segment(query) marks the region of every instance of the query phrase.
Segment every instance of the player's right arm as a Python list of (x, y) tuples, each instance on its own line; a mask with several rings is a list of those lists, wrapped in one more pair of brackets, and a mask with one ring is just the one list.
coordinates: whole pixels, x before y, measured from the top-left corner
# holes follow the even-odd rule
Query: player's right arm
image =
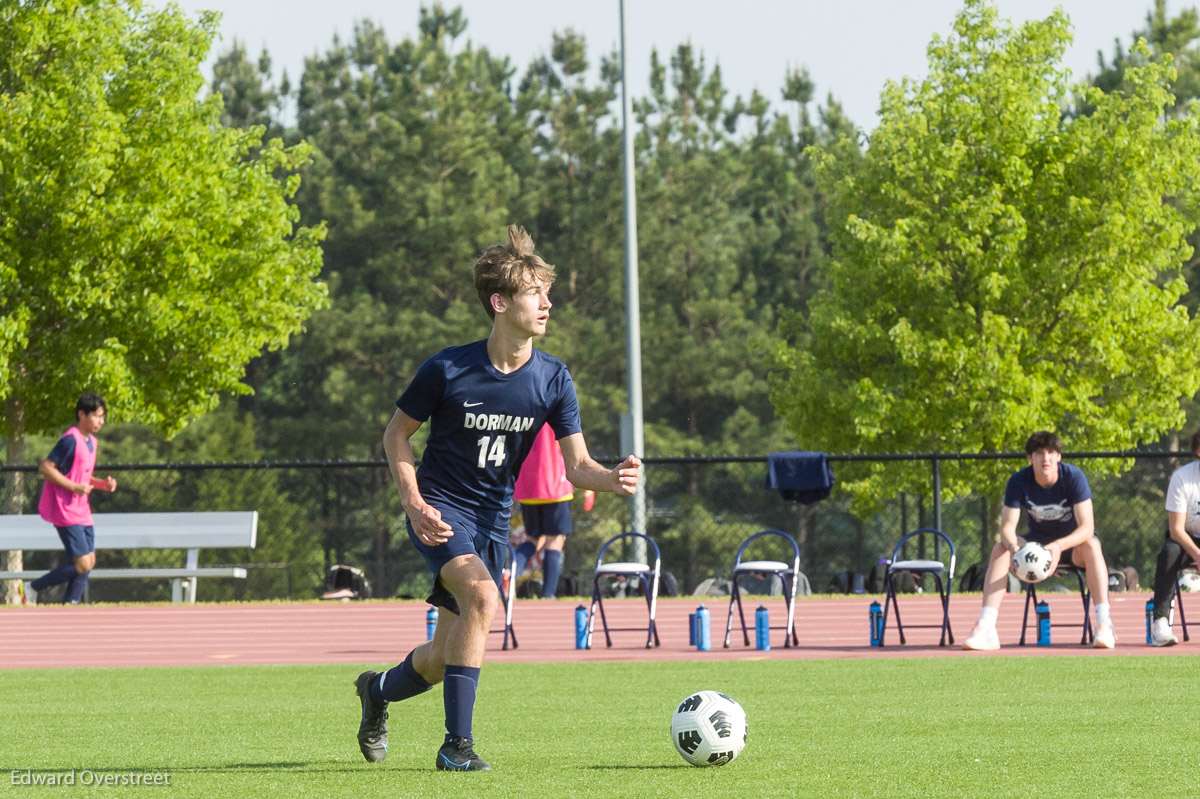
[(1020, 509), (1005, 506), (1001, 508), (1000, 523), (1000, 541), (1010, 554), (1015, 554), (1021, 545), (1016, 532), (1020, 517)]
[(1185, 529), (1186, 512), (1168, 511), (1168, 525), (1170, 537), (1183, 549), (1185, 553), (1198, 563), (1200, 563), (1200, 549)]
[(411, 438), (422, 424), (398, 409), (385, 429), (383, 443), (392, 475), (400, 493), (402, 504), (418, 539), (427, 545), (434, 546), (444, 543), (454, 534), (449, 525), (441, 519), (440, 511), (424, 501), (419, 490), (416, 475), (415, 458), (412, 450)]
[(77, 483), (66, 477), (52, 460), (46, 459), (40, 464), (38, 472), (42, 478), (68, 491), (81, 495), (87, 495), (91, 493), (93, 486), (89, 484)]
[(1165, 505), (1168, 517), (1168, 534), (1184, 551), (1190, 557), (1200, 564), (1200, 550), (1186, 530), (1187, 511), (1189, 506), (1188, 492), (1185, 487), (1184, 469), (1179, 469), (1172, 475), (1168, 486)]

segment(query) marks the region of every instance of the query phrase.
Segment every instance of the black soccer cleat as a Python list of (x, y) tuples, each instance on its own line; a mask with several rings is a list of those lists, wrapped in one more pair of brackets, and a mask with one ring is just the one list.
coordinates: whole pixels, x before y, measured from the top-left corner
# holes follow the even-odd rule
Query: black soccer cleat
[(377, 672), (368, 670), (360, 674), (355, 681), (356, 694), (360, 697), (362, 716), (357, 736), (361, 752), (368, 762), (381, 762), (385, 759), (387, 751), (387, 728), (386, 723), (388, 716), (387, 705), (376, 705), (370, 698), (369, 687), (372, 680), (377, 676)]
[(455, 738), (442, 746), (437, 755), (436, 766), (438, 770), (453, 771), (486, 771), (491, 770), (491, 766), (473, 751), (473, 739), (465, 738)]

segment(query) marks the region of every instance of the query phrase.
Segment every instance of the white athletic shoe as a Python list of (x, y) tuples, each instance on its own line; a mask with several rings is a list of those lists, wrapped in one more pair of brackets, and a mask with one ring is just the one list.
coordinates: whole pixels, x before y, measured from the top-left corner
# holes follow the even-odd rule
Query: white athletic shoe
[(37, 592), (32, 586), (31, 581), (22, 581), (20, 587), (23, 605), (37, 605)]
[(1170, 646), (1178, 643), (1178, 639), (1174, 634), (1172, 630), (1168, 618), (1156, 618), (1151, 625), (1151, 646)]
[(1115, 647), (1116, 641), (1116, 637), (1111, 619), (1098, 624), (1095, 634), (1093, 648), (1102, 648), (1111, 649)]
[(972, 631), (964, 643), (962, 648), (965, 650), (986, 651), (994, 651), (1000, 648), (997, 630), (993, 627), (987, 627), (977, 624)]

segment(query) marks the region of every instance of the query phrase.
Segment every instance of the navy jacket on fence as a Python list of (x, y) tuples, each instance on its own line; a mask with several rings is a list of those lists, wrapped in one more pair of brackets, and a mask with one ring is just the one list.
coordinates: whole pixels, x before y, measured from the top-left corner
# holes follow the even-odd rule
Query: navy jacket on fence
[(812, 504), (830, 496), (835, 481), (826, 454), (822, 452), (790, 451), (769, 454), (766, 484), (767, 489), (779, 490), (784, 499), (807, 504)]

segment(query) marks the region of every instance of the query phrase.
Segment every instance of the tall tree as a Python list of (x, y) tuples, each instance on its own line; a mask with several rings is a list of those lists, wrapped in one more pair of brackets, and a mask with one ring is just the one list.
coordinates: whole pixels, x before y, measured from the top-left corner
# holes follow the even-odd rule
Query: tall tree
[[(1098, 73), (1089, 79), (1091, 83), (1105, 92), (1127, 89), (1126, 70), (1150, 62), (1161, 63), (1168, 58), (1177, 75), (1172, 84), (1174, 101), (1168, 113), (1172, 115), (1187, 115), (1191, 113), (1189, 105), (1200, 98), (1200, 15), (1195, 8), (1184, 8), (1174, 18), (1168, 15), (1165, 0), (1155, 0), (1153, 8), (1147, 15), (1144, 27), (1132, 32), (1130, 49), (1123, 46), (1120, 40), (1115, 41), (1111, 60), (1098, 53)], [(1197, 253), (1197, 246), (1200, 242), (1200, 230), (1192, 232), (1189, 237), (1194, 252), (1183, 270), (1189, 287), (1183, 301), (1193, 312), (1200, 308), (1200, 257)], [(1076, 114), (1087, 114), (1093, 110), (1085, 100), (1076, 103)], [(1193, 405), (1188, 415), (1194, 419), (1200, 414), (1200, 408)], [(1137, 43), (1145, 40), (1145, 49), (1138, 48)]]
[[(471, 266), (481, 248), (498, 237), (509, 222), (527, 215), (532, 204), (521, 196), (519, 179), (507, 162), (517, 150), (530, 151), (524, 124), (517, 120), (506, 88), (512, 69), (483, 50), (454, 46), (467, 27), (460, 11), (435, 6), (421, 11), (420, 36), (391, 46), (382, 30), (368, 21), (357, 24), (350, 44), (335, 43), (327, 53), (308, 61), (300, 86), (298, 128), (318, 154), (298, 197), (306, 218), (328, 220), (325, 266), (335, 305), (312, 322), (317, 334), (304, 337), (268, 385), (270, 407), (266, 409), (279, 444), (310, 457), (360, 457), (378, 450), (378, 436), (363, 431), (383, 429), (394, 396), (424, 359), (445, 345), (486, 333), (486, 319), (473, 292)], [(289, 407), (305, 407), (304, 419), (285, 412)]]
[[(1155, 0), (1143, 26), (1130, 34), (1128, 48), (1118, 39), (1114, 44), (1111, 60), (1098, 52), (1098, 72), (1088, 80), (1104, 92), (1128, 89), (1126, 70), (1149, 61), (1162, 64), (1167, 58), (1178, 75), (1172, 84), (1174, 102), (1168, 114), (1172, 116), (1189, 116), (1192, 112), (1191, 106), (1200, 98), (1200, 16), (1195, 8), (1182, 8), (1174, 18), (1168, 15), (1165, 0)], [(1193, 230), (1187, 237), (1193, 252), (1181, 270), (1189, 288), (1180, 301), (1194, 314), (1200, 308), (1200, 258), (1196, 252), (1200, 240), (1200, 230)], [(1164, 490), (1166, 485), (1161, 462), (1142, 460), (1132, 468), (1143, 475), (1143, 479), (1113, 481), (1113, 491), (1119, 494), (1131, 486), (1155, 486), (1155, 490)], [(1155, 551), (1159, 543), (1152, 537), (1148, 540), (1137, 540), (1135, 531), (1135, 535), (1124, 537), (1120, 546), (1130, 547), (1134, 563), (1146, 560), (1135, 555), (1138, 550)], [(1187, 419), (1182, 430), (1193, 430), (1200, 419), (1200, 398), (1193, 396), (1182, 403)], [(1167, 449), (1178, 450), (1181, 442), (1178, 430), (1170, 430), (1159, 444)], [(1094, 109), (1083, 100), (1076, 104), (1076, 114), (1090, 114)], [(1130, 496), (1114, 496), (1110, 500), (1123, 503), (1135, 503), (1145, 498)], [(1136, 46), (1139, 41), (1145, 41), (1145, 50)], [(1187, 433), (1183, 437), (1185, 450)]]
[(215, 60), (210, 92), (222, 96), (221, 123), (227, 127), (246, 128), (261, 126), (270, 138), (283, 138), (283, 128), (280, 119), (284, 105), (290, 91), (290, 83), (285, 71), (278, 87), (273, 83), (271, 59), (264, 47), (256, 62), (250, 59), (243, 43), (235, 40), (228, 51), (221, 53)]
[(592, 447), (611, 454), (619, 451), (617, 420), (625, 406), (623, 387), (625, 376), (624, 338), (611, 332), (624, 326), (622, 147), (619, 121), (611, 114), (619, 76), (612, 54), (602, 60), (600, 84), (589, 82), (589, 63), (583, 38), (570, 30), (554, 35), (549, 56), (537, 58), (524, 74), (516, 100), (518, 112), (526, 119), (533, 138), (532, 162), (519, 165), (523, 190), (536, 199), (537, 209), (531, 228), (543, 257), (556, 266), (557, 278), (551, 294), (554, 318), (548, 336), (538, 346), (567, 361), (580, 388), (580, 403)]
[(809, 161), (803, 150), (816, 141), (817, 132), (808, 115), (814, 86), (806, 71), (792, 71), (786, 76), (782, 98), (797, 110), (794, 116), (772, 109), (768, 100), (756, 91), (746, 101), (739, 101), (735, 110), (745, 115), (739, 126), (747, 130), (735, 144), (738, 162), (746, 169), (747, 177), (740, 185), (735, 205), (749, 210), (749, 223), (743, 230), (739, 259), (743, 272), (753, 280), (756, 305), (781, 309), (803, 309), (812, 290), (812, 280), (823, 258), (817, 209), (818, 198)]
[[(508, 61), (461, 42), (467, 26), (461, 11), (436, 5), (421, 11), (418, 35), (393, 45), (375, 23), (359, 22), (349, 43), (335, 41), (328, 51), (307, 61), (298, 97), (298, 131), (318, 152), (298, 199), (307, 220), (327, 219), (329, 232), (324, 258), (334, 306), (313, 318), (312, 329), (265, 377), (261, 404), (273, 451), (281, 456), (312, 458), (382, 457), (381, 434), (397, 395), (422, 361), (444, 346), (487, 335), (487, 319), (473, 290), (472, 263), (485, 245), (499, 239), (510, 222), (531, 218), (534, 203), (524, 194), (514, 166), (531, 153), (529, 129), (517, 115), (509, 90), (513, 70)], [(389, 593), (396, 583), (391, 540), (404, 534), (394, 493), (377, 493), (391, 503), (368, 514), (374, 541), (372, 579), (378, 589)], [(329, 548), (362, 531), (350, 529), (363, 521), (344, 512), (350, 496), (340, 495), (325, 502)]]
[(738, 188), (744, 176), (725, 124), (730, 102), (718, 68), (708, 69), (703, 58), (688, 45), (678, 47), (668, 67), (652, 55), (650, 96), (636, 105), (642, 126), (638, 192), (645, 371), (659, 378), (647, 385), (648, 447), (683, 454), (696, 454), (719, 450), (749, 431), (739, 409), (765, 374), (756, 374), (753, 347), (765, 345), (755, 318), (753, 278), (738, 268), (742, 231), (749, 226), (749, 209), (736, 205)]
[[(1173, 18), (1168, 15), (1165, 0), (1155, 0), (1153, 9), (1147, 14), (1145, 27), (1132, 33), (1130, 49), (1126, 49), (1119, 39), (1115, 42), (1111, 61), (1107, 60), (1102, 52), (1098, 54), (1098, 73), (1090, 81), (1106, 93), (1127, 88), (1125, 74), (1127, 69), (1143, 65), (1149, 61), (1161, 63), (1168, 56), (1177, 74), (1172, 86), (1174, 97), (1171, 111), (1181, 113), (1189, 102), (1200, 97), (1200, 16), (1195, 8), (1186, 8)], [(1144, 38), (1146, 48), (1138, 48), (1137, 43)]]
[(216, 404), (218, 391), (246, 391), (240, 381), (246, 362), (264, 347), (282, 347), (324, 297), (324, 286), (315, 280), (321, 261), (319, 227), (297, 228), (298, 212), (287, 202), (297, 188), (296, 170), (308, 157), (307, 147), (285, 148), (277, 139), (263, 144), (261, 126), (239, 131), (220, 125), (220, 99), (197, 100), (202, 81), (199, 70), (214, 34), (216, 17), (204, 13), (194, 22), (173, 6), (159, 12), (119, 0), (6, 1), (0, 3), (0, 22), (6, 34), (0, 57), (0, 293), (0, 376), (0, 397), (7, 405), (0, 432), (8, 441), (8, 460), (21, 460), (24, 434), (57, 430), (74, 397), (87, 387), (104, 393), (116, 417), (148, 423), (170, 435)]
[[(771, 431), (772, 415), (767, 398), (765, 355), (774, 321), (771, 307), (757, 305), (758, 279), (743, 267), (753, 263), (743, 259), (747, 230), (753, 230), (752, 209), (738, 203), (748, 173), (732, 140), (736, 114), (718, 68), (710, 68), (690, 45), (679, 46), (667, 65), (652, 55), (650, 96), (635, 106), (639, 122), (638, 207), (644, 373), (654, 377), (644, 382), (647, 450), (692, 455), (761, 450)], [(703, 484), (700, 469), (691, 468), (680, 475), (682, 499), (675, 512), (695, 522), (660, 531), (667, 549), (684, 567), (683, 581), (694, 586), (706, 548), (735, 546), (736, 529), (725, 527), (726, 540), (694, 533), (702, 519), (721, 509), (705, 507), (715, 487)], [(664, 487), (659, 476), (647, 475), (651, 490)]]
[[(209, 88), (210, 94), (219, 94), (222, 101), (221, 125), (232, 128), (247, 129), (259, 126), (265, 130), (267, 139), (299, 140), (295, 130), (286, 130), (282, 118), (291, 89), (286, 71), (278, 85), (273, 82), (270, 56), (264, 47), (256, 62), (250, 59), (243, 43), (235, 39), (228, 50), (218, 55), (213, 66), (213, 76)], [(244, 382), (251, 390), (237, 398), (239, 408), (257, 418), (261, 416), (260, 406), (265, 362), (276, 363), (279, 353), (264, 349), (257, 358), (252, 359), (247, 365)], [(260, 426), (254, 425), (261, 443), (264, 437)], [(255, 150), (246, 156), (253, 159), (259, 153)]]
[[(1186, 287), (1178, 272), (1192, 250), (1185, 239), (1197, 220), (1192, 194), (1200, 176), (1200, 133), (1191, 119), (1163, 117), (1173, 104), (1170, 67), (1149, 61), (1126, 70), (1124, 89), (1108, 93), (1079, 86), (1094, 113), (1073, 119), (1061, 113), (1069, 92), (1061, 58), (1070, 34), (1062, 11), (1013, 29), (984, 0), (968, 0), (949, 38), (935, 37), (929, 48), (929, 77), (889, 84), (883, 92), (880, 122), (864, 155), (848, 141), (814, 148), (819, 185), (828, 197), (828, 222), (836, 245), (827, 286), (813, 298), (808, 328), (787, 330), (789, 337), (811, 336), (811, 349), (781, 340), (775, 352), (774, 404), (799, 439), (832, 451), (1001, 451), (1017, 449), (1033, 428), (1056, 428), (1072, 445), (1096, 449), (1129, 447), (1181, 424), (1180, 401), (1200, 388), (1200, 367), (1188, 356), (1200, 343), (1200, 326), (1178, 302)], [(860, 475), (849, 487), (868, 500), (922, 487), (927, 475), (887, 465)], [(945, 492), (955, 496), (999, 480), (1007, 464), (948, 473)]]

